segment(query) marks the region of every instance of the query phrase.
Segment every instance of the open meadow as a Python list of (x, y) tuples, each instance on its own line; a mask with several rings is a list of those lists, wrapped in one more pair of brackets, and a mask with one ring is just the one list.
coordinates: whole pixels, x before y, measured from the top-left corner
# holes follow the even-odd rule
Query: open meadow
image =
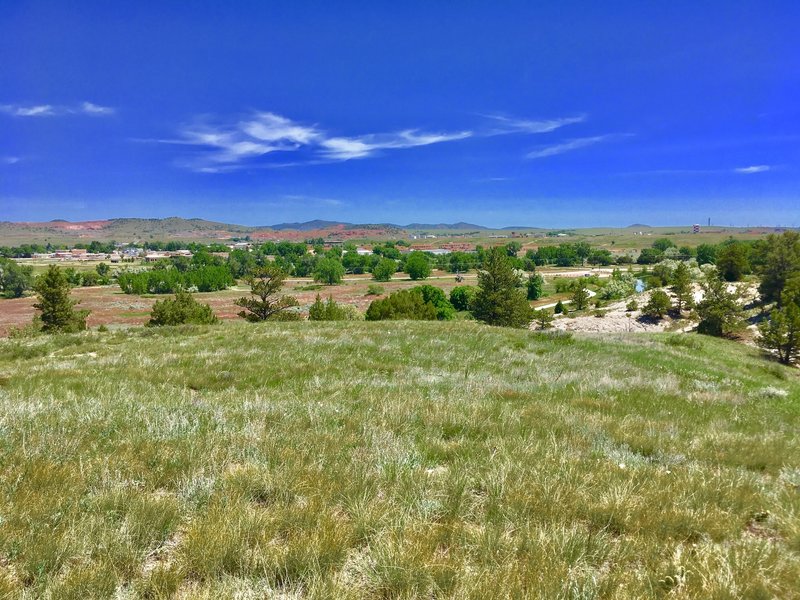
[(13, 598), (663, 598), (800, 598), (800, 382), (796, 371), (764, 360), (755, 349), (720, 339), (684, 334), (582, 336), (547, 334), (457, 322), (244, 323), (100, 332), (0, 340), (0, 469), (0, 597)]

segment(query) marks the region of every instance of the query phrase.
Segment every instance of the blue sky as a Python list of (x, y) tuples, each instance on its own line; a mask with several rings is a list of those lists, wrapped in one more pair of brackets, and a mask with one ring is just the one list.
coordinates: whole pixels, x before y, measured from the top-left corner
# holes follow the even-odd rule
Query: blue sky
[(469, 221), (489, 225), (571, 226), (690, 223), (800, 225), (800, 3), (796, 2), (446, 2), (19, 2), (0, 0), (0, 220), (30, 220), (184, 216), (247, 224), (263, 224), (319, 218), (358, 222)]

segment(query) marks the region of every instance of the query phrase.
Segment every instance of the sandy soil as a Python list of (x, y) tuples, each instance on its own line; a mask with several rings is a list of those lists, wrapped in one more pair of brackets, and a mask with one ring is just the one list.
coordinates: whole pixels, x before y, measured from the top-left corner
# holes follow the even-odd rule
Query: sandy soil
[[(626, 307), (629, 300), (625, 300), (610, 304), (603, 308), (604, 316), (598, 317), (591, 314), (572, 318), (568, 316), (557, 317), (552, 326), (556, 329), (564, 331), (581, 332), (606, 333), (633, 332), (653, 332), (664, 331), (673, 323), (669, 318), (656, 322), (640, 320), (641, 311), (627, 312)], [(646, 292), (636, 297), (637, 302), (641, 307), (646, 303), (649, 297)]]

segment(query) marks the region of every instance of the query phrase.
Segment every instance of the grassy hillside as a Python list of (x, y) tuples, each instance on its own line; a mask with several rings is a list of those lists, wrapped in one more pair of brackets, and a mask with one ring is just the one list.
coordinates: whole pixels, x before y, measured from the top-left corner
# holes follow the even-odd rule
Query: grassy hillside
[(261, 598), (280, 591), (282, 598), (594, 598), (800, 598), (800, 383), (795, 372), (766, 361), (744, 346), (696, 336), (645, 335), (574, 339), (483, 327), (472, 323), (302, 323), (103, 332), (0, 343), (0, 469), (0, 598)]

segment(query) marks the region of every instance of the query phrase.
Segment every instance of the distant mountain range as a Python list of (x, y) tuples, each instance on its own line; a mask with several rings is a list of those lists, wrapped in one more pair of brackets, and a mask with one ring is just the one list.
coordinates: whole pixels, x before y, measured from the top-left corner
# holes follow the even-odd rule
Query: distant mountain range
[[(325, 237), (358, 238), (402, 235), (407, 232), (461, 231), (466, 232), (489, 231), (493, 229), (484, 226), (465, 222), (449, 223), (413, 223), (402, 225), (390, 223), (360, 224), (339, 221), (317, 220), (280, 223), (267, 226), (247, 226), (223, 223), (193, 218), (170, 217), (162, 219), (122, 218), (74, 222), (59, 219), (45, 222), (0, 222), (0, 245), (15, 245), (28, 242), (64, 243), (83, 240), (116, 241), (141, 241), (174, 239), (197, 240), (224, 240), (232, 238), (250, 236), (256, 239), (295, 239), (300, 240), (310, 237)], [(526, 227), (507, 227), (502, 230), (535, 229)]]

